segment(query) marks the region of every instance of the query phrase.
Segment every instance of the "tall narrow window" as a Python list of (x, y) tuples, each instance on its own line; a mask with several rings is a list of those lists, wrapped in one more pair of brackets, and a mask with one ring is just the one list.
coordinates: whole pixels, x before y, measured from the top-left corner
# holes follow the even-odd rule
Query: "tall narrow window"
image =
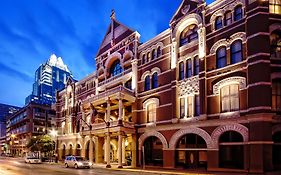
[(146, 62), (146, 58), (145, 53), (142, 58), (142, 63), (145, 64)]
[(281, 14), (281, 1), (279, 0), (269, 0), (269, 12), (272, 13), (277, 14)]
[(217, 51), (216, 55), (217, 63), (217, 68), (221, 68), (226, 66), (227, 61), (226, 52), (226, 47), (222, 46), (224, 47), (220, 47)]
[(187, 97), (187, 115), (188, 117), (192, 117), (193, 115), (193, 97), (189, 96), (191, 97)]
[(223, 27), (223, 21), (221, 16), (220, 16), (216, 18), (215, 23), (215, 30), (217, 30)]
[(185, 116), (185, 98), (180, 98), (180, 118), (184, 118)]
[(157, 57), (156, 52), (153, 48), (152, 55), (152, 60), (156, 59), (156, 55)]
[(144, 87), (145, 91), (150, 90), (150, 77), (148, 74), (145, 78), (145, 89)]
[(187, 60), (186, 69), (186, 77), (189, 78), (192, 76), (192, 60), (190, 59)]
[(158, 75), (156, 71), (152, 76), (152, 89), (153, 89), (158, 87)]
[(199, 65), (200, 67), (199, 62), (199, 57), (197, 56), (195, 57), (194, 58), (194, 76), (199, 74)]
[(240, 6), (235, 7), (234, 12), (234, 21), (238, 21), (238, 20), (242, 19), (243, 15), (242, 8), (242, 6), (238, 5)]
[(157, 48), (157, 58), (161, 56), (162, 54), (162, 52), (160, 46)]
[(242, 52), (242, 41), (240, 40), (235, 41), (233, 44), (232, 42), (231, 49), (231, 62), (232, 64), (237, 63), (241, 61), (242, 61), (243, 58), (241, 57), (243, 57)]
[(228, 85), (221, 88), (221, 93), (220, 91), (221, 99), (221, 111), (223, 112), (227, 112), (239, 110), (239, 85), (235, 84), (231, 84), (233, 85)]
[(200, 114), (200, 100), (199, 95), (195, 95), (195, 116), (199, 116)]
[(181, 62), (179, 64), (179, 80), (183, 80), (184, 78), (184, 64), (185, 63)]
[(272, 86), (272, 110), (277, 111), (281, 111), (281, 82), (275, 81), (273, 81)]
[(121, 73), (122, 73), (122, 68), (120, 64), (120, 61), (118, 60), (116, 60), (112, 65), (110, 70), (111, 76), (115, 76)]
[(152, 103), (148, 105), (147, 108), (147, 121), (148, 123), (155, 122), (156, 118), (156, 104), (154, 103)]
[(146, 58), (147, 58), (147, 62), (151, 61), (150, 60), (150, 54), (152, 53), (148, 52)]
[(231, 24), (232, 22), (232, 16), (231, 11), (229, 11), (225, 13), (225, 26), (227, 26)]

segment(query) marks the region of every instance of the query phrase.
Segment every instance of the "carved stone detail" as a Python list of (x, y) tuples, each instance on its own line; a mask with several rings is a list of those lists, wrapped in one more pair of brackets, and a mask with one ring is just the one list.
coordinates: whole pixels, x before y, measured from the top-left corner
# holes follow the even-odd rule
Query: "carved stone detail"
[(195, 94), (199, 93), (199, 78), (198, 76), (194, 76), (194, 77), (189, 78), (185, 80), (180, 81), (178, 87), (179, 88), (178, 95), (180, 96), (184, 96), (188, 95)]
[(207, 148), (211, 149), (214, 148), (213, 142), (210, 135), (207, 132), (200, 128), (194, 127), (189, 127), (191, 128), (183, 129), (182, 129), (178, 131), (171, 137), (169, 147), (170, 149), (175, 150), (176, 148), (176, 146), (181, 137), (187, 134), (195, 134), (201, 136), (205, 141), (207, 145)]
[(138, 149), (141, 150), (145, 140), (149, 137), (154, 136), (160, 139), (162, 143), (163, 147), (163, 149), (168, 149), (168, 143), (166, 139), (160, 132), (154, 131), (149, 131), (151, 132), (147, 132), (141, 135), (139, 139), (138, 138), (139, 145)]
[(249, 137), (248, 134), (248, 128), (240, 124), (237, 123), (235, 124), (222, 125), (216, 128), (213, 132), (211, 136), (212, 140), (216, 149), (217, 148), (219, 147), (219, 139), (222, 134), (228, 131), (235, 131), (241, 134), (243, 138), (243, 139), (244, 142), (248, 142)]
[(224, 85), (231, 84), (239, 84), (239, 88), (242, 89), (246, 88), (246, 78), (244, 77), (240, 77), (236, 76), (234, 77), (230, 77), (222, 80), (216, 83), (213, 87), (213, 93), (214, 95), (218, 95), (220, 92), (220, 88), (224, 86)]

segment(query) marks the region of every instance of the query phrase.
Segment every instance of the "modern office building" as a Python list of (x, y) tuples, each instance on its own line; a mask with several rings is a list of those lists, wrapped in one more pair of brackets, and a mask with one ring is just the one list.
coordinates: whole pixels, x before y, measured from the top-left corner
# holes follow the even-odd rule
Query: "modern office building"
[(281, 71), (281, 20), (280, 2), (273, 0), (218, 0), (208, 5), (200, 0), (183, 0), (175, 14), (171, 19), (169, 28), (145, 43), (140, 44), (140, 34), (117, 21), (113, 12), (111, 16), (111, 22), (95, 58), (97, 71), (77, 82), (68, 81), (65, 89), (57, 93), (56, 112), (59, 130), (58, 143), (58, 149), (60, 160), (70, 154), (82, 155), (94, 163), (104, 163), (106, 167), (111, 167), (111, 163), (117, 163), (120, 168), (127, 163), (133, 167), (138, 166), (171, 168), (261, 174), (270, 171), (276, 171), (281, 169)]
[(6, 141), (8, 148), (8, 153), (19, 156), (24, 155), (24, 153), (28, 151), (26, 147), (27, 144), (32, 137), (37, 136), (48, 133), (51, 129), (51, 128), (55, 127), (55, 111), (51, 109), (50, 105), (46, 105), (36, 104), (31, 102), (27, 105), (15, 113), (7, 117)]
[(67, 78), (72, 76), (72, 75), (65, 64), (63, 62), (62, 58), (52, 54), (46, 63), (43, 64), (36, 70), (35, 75), (35, 82), (33, 83), (33, 87), (32, 94), (27, 97), (25, 101), (26, 106), (28, 103), (33, 102), (40, 104), (49, 105), (55, 103), (55, 99), (56, 91), (63, 89), (65, 86)]
[(4, 104), (0, 104), (0, 155), (6, 151), (6, 120), (7, 117), (15, 112), (20, 109), (20, 107)]

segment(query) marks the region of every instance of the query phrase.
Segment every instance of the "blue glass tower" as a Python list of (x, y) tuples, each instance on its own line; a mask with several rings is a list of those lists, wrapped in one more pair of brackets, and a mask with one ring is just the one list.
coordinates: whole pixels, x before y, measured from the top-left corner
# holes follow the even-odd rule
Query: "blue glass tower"
[(61, 57), (57, 57), (56, 55), (52, 54), (46, 63), (43, 64), (36, 70), (35, 75), (35, 81), (33, 84), (33, 89), (32, 94), (27, 97), (26, 96), (25, 103), (26, 105), (31, 102), (34, 102), (38, 104), (49, 105), (55, 103), (56, 97), (56, 91), (60, 90), (64, 88), (68, 77), (72, 77), (72, 75), (65, 64), (63, 62)]

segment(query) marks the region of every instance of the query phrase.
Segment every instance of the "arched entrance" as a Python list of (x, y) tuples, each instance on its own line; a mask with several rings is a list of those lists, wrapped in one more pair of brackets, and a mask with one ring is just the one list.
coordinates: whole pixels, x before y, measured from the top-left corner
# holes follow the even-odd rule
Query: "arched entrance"
[[(86, 160), (90, 160), (90, 142), (92, 140), (87, 141), (85, 149), (85, 158)], [(95, 152), (94, 143), (92, 143), (93, 147), (92, 149), (93, 149), (92, 153), (93, 155), (93, 159), (95, 159)]]
[(73, 155), (73, 147), (71, 143), (69, 146), (69, 150), (68, 155)]
[(62, 150), (62, 158), (64, 161), (66, 154), (66, 147), (63, 143)]
[(277, 131), (279, 132), (274, 133), (272, 138), (273, 142), (272, 155), (273, 161), (273, 165), (275, 170), (281, 170), (281, 131)]
[(225, 131), (219, 138), (219, 167), (222, 168), (242, 169), (244, 168), (244, 149), (243, 136), (239, 133), (235, 131)]
[(145, 165), (159, 166), (163, 166), (163, 146), (161, 140), (155, 136), (153, 136), (146, 138), (143, 145), (144, 147), (144, 157)]
[(206, 168), (207, 166), (207, 145), (204, 139), (200, 136), (196, 134), (190, 133), (192, 134), (187, 134), (181, 137), (178, 142), (176, 146), (175, 155), (176, 155), (175, 164), (177, 167), (181, 167), (187, 169), (191, 169)]
[(77, 144), (76, 149), (76, 156), (81, 156), (81, 145), (79, 144)]

